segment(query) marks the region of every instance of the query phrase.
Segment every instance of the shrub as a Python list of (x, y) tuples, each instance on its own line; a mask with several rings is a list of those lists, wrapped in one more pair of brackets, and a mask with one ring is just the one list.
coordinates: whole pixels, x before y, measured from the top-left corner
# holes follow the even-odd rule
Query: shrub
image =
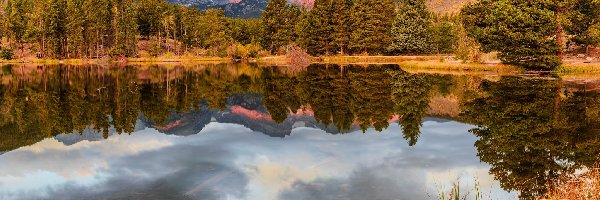
[(170, 52), (165, 53), (167, 54), (162, 55), (162, 58), (171, 59), (173, 59), (177, 57), (174, 53)]
[(551, 190), (546, 193), (537, 198), (539, 199), (600, 199), (600, 168), (592, 168), (580, 174), (565, 175), (556, 179), (551, 181), (548, 186)]
[(468, 35), (462, 25), (457, 27), (457, 40), (456, 45), (455, 54), (458, 58), (464, 62), (469, 62), (478, 63), (482, 62), (482, 53), (480, 49), (480, 44), (473, 38)]
[(300, 47), (293, 44), (291, 44), (286, 46), (286, 63), (292, 67), (297, 68), (303, 68), (309, 66), (312, 61), (311, 56), (307, 53), (305, 49), (303, 49)]
[(241, 59), (256, 58), (261, 50), (260, 46), (255, 44), (251, 44), (243, 45), (237, 43), (229, 46), (226, 51), (227, 51), (227, 55), (229, 58), (236, 59)]
[(150, 44), (150, 48), (149, 52), (150, 56), (156, 57), (160, 54), (160, 50), (161, 50), (160, 46), (158, 42), (153, 42)]
[(227, 47), (226, 51), (227, 53), (227, 57), (231, 58), (232, 59), (242, 59), (246, 57), (247, 56), (244, 48), (243, 45), (236, 43), (235, 43)]
[(10, 60), (13, 59), (14, 54), (13, 53), (12, 49), (6, 48), (2, 48), (1, 51), (1, 55), (0, 55), (2, 59), (6, 60)]
[(260, 56), (260, 53), (262, 49), (260, 45), (258, 44), (250, 43), (252, 44), (248, 44), (245, 46), (248, 52), (248, 56), (251, 58), (256, 58)]

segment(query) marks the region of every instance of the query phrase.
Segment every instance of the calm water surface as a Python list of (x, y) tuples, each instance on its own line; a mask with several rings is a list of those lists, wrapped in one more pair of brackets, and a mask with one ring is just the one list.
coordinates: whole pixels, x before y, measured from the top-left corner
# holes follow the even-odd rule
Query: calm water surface
[(435, 199), (442, 192), (447, 194), (454, 184), (460, 184), (461, 191), (473, 199), (476, 186), (486, 199), (528, 199), (545, 192), (548, 180), (592, 166), (600, 150), (600, 96), (597, 91), (600, 80), (523, 75), (503, 76), (492, 74), (453, 75), (429, 73), (410, 73), (395, 65), (359, 66), (313, 65), (304, 70), (293, 70), (287, 67), (262, 67), (242, 65), (150, 66), (107, 67), (97, 66), (9, 66), (2, 66), (0, 90), (0, 199), (244, 199), (259, 200), (282, 199)]

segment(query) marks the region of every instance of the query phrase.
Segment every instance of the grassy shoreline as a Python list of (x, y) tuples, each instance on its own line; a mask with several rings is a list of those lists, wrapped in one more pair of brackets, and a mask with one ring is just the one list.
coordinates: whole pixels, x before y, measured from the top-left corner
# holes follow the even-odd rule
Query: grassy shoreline
[[(493, 72), (522, 71), (517, 67), (501, 64), (496, 62), (480, 64), (476, 63), (465, 63), (453, 60), (445, 61), (446, 56), (322, 56), (313, 58), (313, 63), (328, 64), (355, 64), (359, 65), (378, 64), (398, 64), (405, 68), (411, 69), (434, 70), (465, 71), (484, 71)], [(169, 57), (150, 57), (134, 58), (112, 59), (107, 58), (95, 59), (28, 59), (0, 60), (0, 64), (64, 64), (75, 65), (98, 64), (184, 64), (209, 64), (234, 63), (233, 59), (222, 57), (199, 57), (177, 56), (171, 56)], [(553, 72), (560, 73), (600, 73), (600, 63), (594, 63), (568, 62), (558, 68)], [(287, 65), (287, 61), (285, 56), (269, 56), (260, 58), (246, 60), (245, 62), (262, 64), (267, 65)]]

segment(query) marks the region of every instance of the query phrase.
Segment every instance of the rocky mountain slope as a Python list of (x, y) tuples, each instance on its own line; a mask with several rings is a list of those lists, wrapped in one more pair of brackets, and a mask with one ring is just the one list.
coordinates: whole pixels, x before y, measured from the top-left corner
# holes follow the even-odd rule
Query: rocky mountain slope
[[(166, 0), (169, 2), (186, 6), (195, 7), (201, 10), (204, 10), (212, 8), (217, 9), (223, 9), (227, 17), (246, 18), (259, 18), (270, 0)], [(446, 13), (458, 12), (462, 6), (468, 3), (476, 1), (477, 0), (429, 0), (428, 5), (433, 12)], [(314, 0), (288, 0), (288, 2), (297, 4), (298, 5), (305, 5), (309, 7), (314, 3)]]
[(455, 13), (459, 12), (462, 7), (467, 4), (478, 1), (476, 0), (429, 0), (427, 6), (428, 4), (428, 6), (432, 12), (441, 13)]

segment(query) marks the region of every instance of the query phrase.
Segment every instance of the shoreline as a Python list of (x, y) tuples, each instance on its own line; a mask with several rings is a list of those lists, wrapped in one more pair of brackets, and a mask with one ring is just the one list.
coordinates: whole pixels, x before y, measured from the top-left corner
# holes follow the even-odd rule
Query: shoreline
[[(362, 65), (377, 64), (397, 64), (403, 67), (412, 69), (435, 70), (464, 71), (492, 71), (496, 72), (517, 71), (524, 71), (518, 67), (502, 64), (495, 60), (482, 63), (466, 63), (456, 60), (447, 60), (447, 58), (452, 58), (452, 55), (426, 55), (424, 56), (328, 56), (314, 57), (312, 63), (319, 64), (339, 64), (343, 65), (348, 64)], [(268, 57), (255, 58), (239, 61), (235, 61), (229, 58), (223, 57), (153, 57), (117, 59), (113, 58), (89, 59), (28, 59), (0, 60), (0, 65), (15, 64), (45, 64), (52, 65), (56, 64), (79, 65), (86, 65), (91, 64), (104, 65), (115, 64), (113, 65), (144, 64), (156, 65), (164, 64), (168, 65), (175, 64), (187, 65), (188, 64), (211, 64), (244, 63), (271, 65), (288, 65), (285, 56), (266, 56)], [(584, 62), (576, 60), (569, 60), (552, 72), (557, 73), (600, 73), (600, 62)]]

